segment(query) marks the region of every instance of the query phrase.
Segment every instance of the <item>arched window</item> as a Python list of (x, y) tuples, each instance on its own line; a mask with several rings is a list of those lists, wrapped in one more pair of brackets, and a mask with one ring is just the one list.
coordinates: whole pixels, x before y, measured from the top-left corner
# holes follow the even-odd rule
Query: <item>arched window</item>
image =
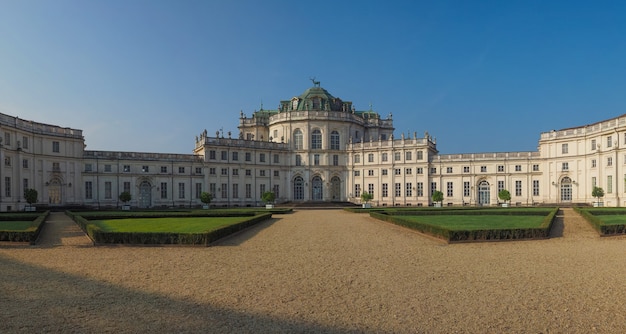
[(303, 178), (299, 176), (298, 176), (294, 179), (293, 198), (295, 200), (303, 200), (304, 198), (304, 185)]
[(297, 150), (302, 150), (303, 148), (303, 135), (301, 130), (300, 129), (296, 129), (293, 134), (294, 148)]
[(314, 129), (311, 135), (311, 149), (321, 149), (322, 147), (322, 135), (320, 130), (318, 129)]
[(330, 149), (335, 150), (339, 150), (340, 148), (340, 136), (338, 132), (337, 131), (333, 131), (331, 132), (330, 141)]

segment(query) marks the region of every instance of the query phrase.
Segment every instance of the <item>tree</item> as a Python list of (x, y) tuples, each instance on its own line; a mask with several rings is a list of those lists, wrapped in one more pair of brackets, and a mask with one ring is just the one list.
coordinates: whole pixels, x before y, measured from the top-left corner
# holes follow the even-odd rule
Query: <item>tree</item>
[(601, 199), (604, 195), (604, 191), (603, 188), (595, 186), (594, 186), (592, 190), (592, 196), (597, 199), (597, 202), (600, 202), (600, 197)]
[(207, 205), (211, 202), (213, 198), (211, 194), (207, 192), (203, 192), (200, 194), (200, 198), (201, 202)]
[(363, 192), (361, 195), (361, 198), (362, 202), (367, 203), (373, 199), (373, 195), (371, 193), (367, 192)]
[(431, 196), (433, 202), (437, 203), (437, 202), (441, 203), (443, 201), (444, 197), (444, 193), (438, 190), (434, 190)]
[(275, 198), (275, 194), (271, 191), (267, 191), (263, 193), (261, 197), (261, 200), (267, 204), (271, 204), (274, 202)]
[(125, 204), (131, 200), (132, 198), (132, 197), (130, 193), (131, 192), (125, 191), (119, 195), (119, 200), (123, 202)]
[(26, 189), (24, 192), (24, 197), (26, 201), (29, 205), (31, 205), (37, 202), (38, 193), (37, 190), (30, 188), (31, 189)]
[(498, 197), (506, 203), (507, 202), (511, 200), (511, 195), (509, 191), (505, 189), (499, 190)]

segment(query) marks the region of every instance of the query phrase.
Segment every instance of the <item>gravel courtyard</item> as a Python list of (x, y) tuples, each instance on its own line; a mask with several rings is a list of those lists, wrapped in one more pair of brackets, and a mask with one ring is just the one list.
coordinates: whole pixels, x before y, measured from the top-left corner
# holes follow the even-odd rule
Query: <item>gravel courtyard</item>
[[(149, 247), (93, 246), (79, 233), (66, 233), (64, 238), (43, 239), (37, 247), (0, 244), (0, 332), (115, 333), (501, 333), (614, 333), (626, 331), (626, 237), (601, 238), (570, 209), (564, 209), (549, 240), (449, 245), (406, 229), (372, 219), (366, 214), (355, 214), (337, 210), (298, 210), (291, 214), (279, 215), (244, 232), (226, 239), (211, 247)], [(65, 233), (47, 225), (45, 233)]]

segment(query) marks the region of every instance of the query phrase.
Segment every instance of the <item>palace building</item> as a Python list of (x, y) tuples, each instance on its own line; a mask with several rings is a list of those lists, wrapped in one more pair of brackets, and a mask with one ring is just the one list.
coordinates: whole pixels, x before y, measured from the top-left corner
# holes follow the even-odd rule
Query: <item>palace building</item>
[(503, 189), (510, 190), (512, 205), (557, 205), (595, 202), (591, 194), (594, 186), (603, 187), (605, 194), (603, 201), (605, 206), (626, 206), (626, 115), (589, 125), (541, 133), (537, 151), (457, 154), (439, 154), (435, 140), (428, 133), (395, 136), (392, 113), (385, 117), (372, 110), (358, 111), (352, 104), (332, 95), (316, 82), (300, 95), (280, 102), (276, 110), (258, 110), (247, 116), (241, 111), (239, 119), (239, 133), (235, 139), (229, 131), (226, 137), (218, 131), (213, 138), (205, 130), (197, 136), (192, 154), (176, 154), (85, 150), (84, 136), (81, 130), (23, 120), (0, 113), (0, 161), (4, 161), (0, 171), (0, 211), (22, 210), (25, 206), (24, 190), (31, 188), (38, 190), (38, 204), (53, 207), (81, 206), (99, 208), (120, 207), (119, 194), (126, 190), (132, 194), (131, 206), (141, 208), (176, 207), (193, 207), (201, 205), (199, 194), (206, 191), (213, 195), (212, 206), (258, 206), (262, 192), (274, 191), (278, 202), (359, 202), (362, 191), (372, 193), (374, 206), (427, 206), (433, 204), (430, 196), (435, 189), (444, 192), (444, 205), (499, 205), (498, 192)]

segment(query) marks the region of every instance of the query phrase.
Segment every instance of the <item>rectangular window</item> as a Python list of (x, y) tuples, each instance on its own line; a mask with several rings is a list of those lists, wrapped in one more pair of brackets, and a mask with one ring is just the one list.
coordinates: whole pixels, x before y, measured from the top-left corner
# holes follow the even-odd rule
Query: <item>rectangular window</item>
[(142, 172), (144, 173), (148, 173), (149, 171), (149, 166), (145, 165), (143, 166), (142, 167)]
[(54, 162), (53, 161), (52, 166), (53, 171), (55, 171), (59, 172), (61, 170), (60, 167), (60, 163), (58, 162)]
[(5, 157), (5, 166), (10, 167), (11, 165), (11, 157)]
[(85, 184), (85, 198), (88, 199), (93, 199), (93, 186), (92, 181), (86, 181)]
[(29, 180), (25, 178), (24, 180), (23, 178), (23, 189), (25, 190), (29, 189)]
[(394, 152), (394, 161), (400, 161), (401, 159), (401, 152)]
[(355, 170), (354, 172), (354, 176), (360, 176), (360, 171), (359, 170)]
[(266, 176), (266, 171), (264, 170), (259, 170), (259, 176), (263, 176), (262, 177)]
[(437, 168), (435, 167), (431, 167), (430, 170), (430, 174), (437, 174)]
[(167, 173), (167, 166), (161, 166), (160, 168), (160, 172), (163, 173)]
[(212, 167), (210, 167), (209, 170), (209, 174), (211, 175), (215, 175), (216, 173), (216, 168)]
[(487, 172), (487, 166), (481, 166), (480, 168), (483, 173)]
[(23, 136), (22, 145), (22, 146), (24, 149), (28, 149), (29, 147), (29, 138), (25, 136)]
[(396, 168), (394, 174), (397, 175), (401, 175), (401, 170), (400, 168)]
[(130, 193), (131, 191), (131, 183), (127, 181), (123, 182), (123, 191), (126, 192)]
[(607, 160), (607, 166), (612, 166), (612, 157), (608, 157)]
[(236, 199), (237, 197), (238, 199), (238, 185), (239, 184), (236, 183), (232, 184), (232, 197)]
[(202, 183), (195, 183), (195, 188), (194, 197), (195, 199), (199, 199), (201, 195), (202, 191)]
[(233, 176), (238, 176), (239, 174), (238, 175), (238, 170), (237, 168), (233, 168), (232, 173)]
[(279, 162), (279, 156), (278, 154), (274, 154), (273, 157), (273, 163), (274, 163), (278, 164)]
[(387, 183), (383, 183), (382, 186), (382, 196), (383, 198), (388, 197), (388, 185)]
[(612, 147), (612, 136), (608, 136), (607, 139), (607, 147)]
[(568, 162), (563, 162), (562, 165), (562, 171), (568, 171), (569, 169), (569, 167)]
[(522, 196), (522, 181), (515, 181), (515, 196)]
[(112, 170), (112, 166), (109, 164), (105, 164), (104, 167), (104, 172), (111, 172)]
[(85, 164), (85, 172), (91, 172), (92, 170), (92, 164)]
[(361, 189), (360, 184), (355, 184), (355, 197), (360, 197), (361, 195)]
[(539, 165), (537, 164), (533, 164), (532, 168), (534, 172), (535, 171), (539, 171)]
[(196, 167), (195, 170), (195, 174), (202, 174), (202, 167)]
[(539, 190), (539, 180), (533, 180), (533, 196), (538, 196), (540, 195)]
[(374, 176), (374, 170), (368, 170), (368, 176)]
[(463, 196), (465, 197), (469, 197), (470, 195), (470, 182), (465, 181), (463, 184)]
[(394, 192), (395, 197), (401, 197), (402, 195), (402, 187), (401, 183), (395, 183), (395, 194)]
[(418, 167), (417, 169), (416, 167), (416, 174), (423, 174), (423, 169), (422, 167)]
[(470, 167), (468, 166), (464, 166), (463, 168), (463, 172), (465, 173), (469, 173), (470, 171)]
[(374, 184), (370, 184), (372, 183), (368, 184), (368, 192), (369, 194), (374, 195)]
[(179, 167), (178, 169), (178, 173), (180, 174), (184, 174), (185, 172), (185, 167)]
[(386, 169), (382, 169), (381, 172), (382, 175), (384, 176), (388, 175), (388, 170)]
[(130, 172), (130, 165), (123, 165), (123, 172), (126, 173)]
[(453, 173), (453, 167), (448, 167), (447, 166), (446, 171), (448, 174)]
[(280, 171), (276, 170), (273, 172), (273, 176), (275, 177), (279, 177), (279, 172)]
[(250, 184), (245, 184), (245, 196), (247, 199), (252, 198), (252, 185)]
[(221, 175), (228, 175), (228, 168), (221, 168)]
[(183, 182), (179, 183), (178, 184), (178, 198), (180, 199), (184, 199), (185, 197), (185, 183), (181, 183)]
[(515, 171), (517, 172), (521, 172), (522, 170), (522, 166), (520, 165), (515, 165)]
[(277, 198), (280, 196), (279, 190), (279, 186), (278, 184), (274, 184), (273, 187), (272, 191), (274, 194), (276, 199)]
[(246, 152), (245, 155), (245, 161), (250, 162), (251, 160), (251, 154), (250, 152)]
[(217, 190), (216, 192), (217, 186), (215, 183), (210, 183), (209, 186), (209, 193), (211, 194), (212, 198), (216, 198)]
[(411, 175), (412, 173), (412, 168), (406, 168), (405, 170), (405, 174), (407, 175)]
[(333, 166), (338, 166), (339, 164), (339, 156), (337, 155), (333, 155)]
[(504, 165), (498, 165), (497, 168), (497, 172), (504, 172)]
[(314, 154), (314, 164), (315, 166), (319, 166), (320, 164), (320, 155), (318, 154)]
[(591, 142), (591, 150), (596, 150), (596, 141), (594, 138)]
[(388, 154), (386, 153), (382, 153), (381, 156), (381, 161), (383, 162), (387, 162), (388, 160)]
[(424, 196), (424, 191), (423, 182), (417, 182), (416, 187), (417, 192), (417, 196), (420, 197)]
[(405, 188), (405, 196), (408, 197), (412, 197), (412, 192), (413, 190), (412, 183), (406, 183)]
[(505, 181), (500, 180), (498, 181), (497, 182), (497, 191), (498, 193), (503, 190), (505, 189), (504, 182)]
[(368, 154), (368, 162), (370, 162), (370, 163), (374, 162), (374, 155), (375, 154), (372, 153)]
[(417, 154), (417, 160), (423, 160), (423, 153), (422, 151), (418, 151)]
[(247, 176), (251, 176), (251, 169), (246, 169), (245, 172), (246, 177)]
[(265, 153), (260, 153), (259, 157), (259, 161), (262, 162), (266, 162), (265, 155)]
[(8, 146), (12, 145), (11, 144), (11, 134), (7, 132), (5, 132), (5, 140), (4, 138), (5, 143), (4, 144)]
[(216, 152), (215, 150), (211, 150), (210, 152), (209, 150), (209, 159), (214, 160), (216, 159)]
[(405, 151), (405, 160), (408, 161), (412, 160), (412, 153), (411, 151), (407, 151), (406, 153)]
[(437, 191), (437, 182), (431, 182), (430, 185), (430, 194), (435, 193), (433, 192)]
[(569, 144), (565, 143), (563, 144), (562, 145), (562, 154), (567, 154), (568, 152), (568, 145)]
[(221, 186), (221, 198), (228, 198), (228, 188), (227, 190), (228, 185), (226, 183), (222, 183)]
[(264, 184), (260, 184), (259, 187), (260, 191), (259, 193), (261, 194), (265, 193), (266, 189), (266, 185)]
[(238, 161), (238, 152), (232, 152), (232, 161)]
[(228, 152), (226, 151), (221, 151), (221, 160), (228, 160)]
[(354, 155), (353, 160), (354, 163), (357, 164), (355, 163), (360, 163), (360, 155), (356, 154), (358, 155)]
[(112, 182), (108, 181), (106, 181), (105, 184), (105, 193), (104, 195), (105, 199), (112, 199)]
[(60, 143), (57, 141), (53, 141), (52, 144), (52, 151), (55, 153), (59, 153), (60, 151)]
[(607, 178), (607, 191), (606, 189), (607, 194), (611, 194), (612, 192), (613, 185), (612, 182), (612, 175), (608, 175)]
[(447, 197), (453, 197), (453, 182), (447, 182)]
[(591, 184), (592, 188), (597, 186), (597, 181), (596, 177), (592, 177), (591, 180)]
[(168, 184), (165, 182), (161, 182), (160, 185), (160, 195), (161, 199), (167, 199), (168, 197)]

